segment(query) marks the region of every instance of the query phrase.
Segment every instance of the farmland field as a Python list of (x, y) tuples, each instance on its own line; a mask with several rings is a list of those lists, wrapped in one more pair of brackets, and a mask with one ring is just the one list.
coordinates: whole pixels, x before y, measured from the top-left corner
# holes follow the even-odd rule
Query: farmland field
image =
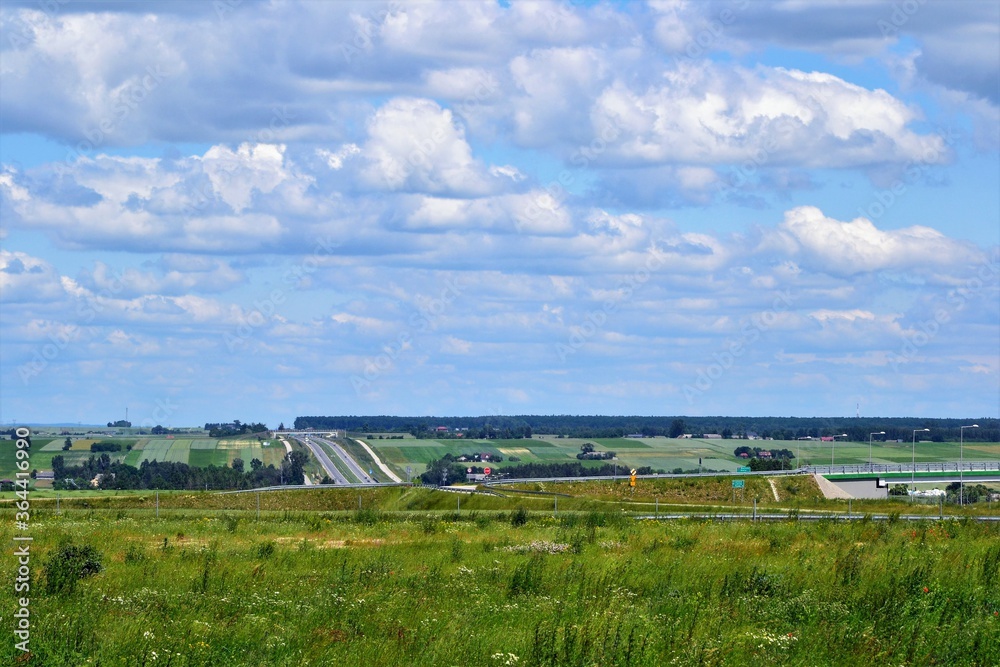
[[(162, 503), (175, 508), (153, 518), (151, 494), (117, 496), (117, 503), (64, 500), (62, 516), (40, 501), (32, 525), (31, 663), (49, 666), (165, 664), (181, 667), (208, 665), (640, 665), (1000, 665), (1000, 527), (968, 520), (741, 523), (638, 521), (600, 507), (600, 500), (626, 485), (571, 485), (587, 497), (559, 499), (578, 509), (556, 515), (538, 510), (536, 499), (468, 498), (473, 511), (453, 512), (455, 495), (419, 489), (325, 490), (263, 494), (263, 515), (256, 518), (254, 494), (167, 493)], [(52, 555), (63, 540), (96, 548), (103, 569), (62, 594), (45, 590)], [(0, 510), (0, 540), (11, 538), (12, 509)], [(0, 643), (0, 660), (14, 665), (13, 641)], [(12, 586), (0, 590), (2, 608), (15, 609)], [(16, 562), (8, 549), (0, 559), (4, 573), (14, 572)], [(364, 510), (348, 511), (363, 496)], [(523, 502), (537, 511), (516, 512)], [(836, 504), (815, 497), (820, 507)]]
[[(418, 475), (426, 469), (426, 464), (448, 453), (454, 454), (478, 452), (501, 453), (506, 460), (492, 466), (498, 469), (518, 463), (507, 460), (513, 455), (522, 461), (547, 463), (575, 461), (582, 444), (593, 443), (597, 451), (615, 451), (620, 465), (625, 468), (649, 466), (655, 470), (670, 472), (677, 468), (687, 471), (699, 469), (699, 458), (704, 469), (734, 471), (745, 462), (734, 456), (734, 449), (740, 446), (758, 447), (762, 449), (787, 449), (795, 453), (803, 465), (836, 463), (845, 464), (868, 462), (868, 443), (804, 441), (775, 441), (720, 439), (621, 438), (601, 439), (560, 438), (548, 435), (536, 435), (528, 439), (498, 440), (445, 440), (411, 439), (389, 443), (376, 440), (367, 443), (399, 469), (410, 465)], [(916, 462), (953, 461), (959, 460), (959, 443), (916, 442)], [(873, 463), (909, 463), (911, 459), (911, 443), (875, 443), (871, 446)], [(1000, 461), (1000, 443), (972, 443), (964, 445), (964, 460)]]
[[(64, 438), (32, 438), (31, 467), (38, 470), (51, 470), (53, 457), (62, 455), (67, 465), (76, 465), (95, 455), (90, 450), (90, 445), (99, 442), (113, 442), (122, 445), (122, 451), (107, 453), (113, 462), (122, 462), (137, 467), (145, 460), (152, 461), (185, 463), (200, 467), (230, 465), (235, 458), (242, 458), (247, 465), (254, 457), (259, 459), (266, 465), (279, 466), (287, 451), (276, 438), (266, 448), (255, 439), (169, 438), (154, 437), (150, 438), (111, 438), (74, 440), (72, 450), (62, 451)], [(14, 454), (16, 449), (14, 441), (0, 439), (0, 478), (14, 478), (16, 470)]]

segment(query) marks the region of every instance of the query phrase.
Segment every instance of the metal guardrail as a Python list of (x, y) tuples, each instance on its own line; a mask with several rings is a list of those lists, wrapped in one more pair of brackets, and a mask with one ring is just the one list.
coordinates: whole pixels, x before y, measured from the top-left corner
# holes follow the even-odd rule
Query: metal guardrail
[(966, 461), (964, 462), (943, 462), (917, 463), (913, 465), (909, 463), (880, 464), (876, 463), (871, 465), (864, 463), (860, 464), (830, 465), (812, 465), (803, 467), (802, 471), (819, 474), (874, 474), (897, 473), (941, 473), (976, 472), (1000, 472), (1000, 461)]
[[(910, 473), (912, 464), (846, 464), (842, 465), (811, 465), (789, 470), (767, 470), (744, 472), (725, 471), (694, 473), (671, 473), (636, 475), (636, 479), (668, 479), (761, 476), (791, 476), (805, 474), (831, 475), (836, 474), (865, 474)], [(527, 483), (556, 483), (590, 481), (626, 481), (630, 477), (626, 471), (619, 475), (600, 476), (513, 478), (483, 480), (482, 485), (487, 486)], [(407, 486), (415, 486), (412, 482), (364, 483), (309, 485), (287, 485), (217, 492), (222, 494), (301, 489), (340, 488), (369, 488)], [(913, 471), (917, 473), (931, 473), (958, 474), (960, 466), (958, 462), (937, 462), (933, 463), (917, 463)], [(1000, 472), (1000, 461), (965, 461), (960, 467), (963, 472)]]
[(326, 484), (302, 485), (292, 485), (274, 486), (234, 490), (215, 492), (220, 495), (273, 491), (298, 490), (333, 489), (351, 488), (352, 489), (364, 489), (388, 487), (409, 486), (414, 486), (410, 483), (402, 482), (399, 483), (391, 482), (389, 483), (372, 483)]

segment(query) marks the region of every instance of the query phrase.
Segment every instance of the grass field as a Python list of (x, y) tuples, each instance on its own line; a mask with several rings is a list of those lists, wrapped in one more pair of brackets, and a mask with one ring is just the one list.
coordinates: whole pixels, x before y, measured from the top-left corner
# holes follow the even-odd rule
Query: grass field
[[(734, 449), (742, 445), (762, 448), (787, 449), (795, 453), (801, 464), (829, 464), (832, 458), (838, 464), (866, 463), (869, 455), (868, 443), (804, 441), (760, 441), (708, 439), (628, 438), (595, 439), (561, 438), (545, 435), (537, 435), (529, 439), (501, 440), (442, 440), (368, 441), (378, 454), (400, 469), (410, 464), (417, 475), (425, 471), (427, 463), (448, 453), (455, 454), (477, 452), (501, 453), (506, 461), (491, 466), (497, 468), (517, 464), (508, 460), (513, 455), (523, 462), (539, 462), (544, 463), (573, 461), (584, 443), (593, 443), (598, 451), (615, 451), (620, 465), (624, 468), (647, 466), (668, 472), (680, 468), (685, 471), (699, 469), (699, 458), (704, 469), (733, 471), (745, 463), (734, 456)], [(915, 453), (916, 462), (952, 461), (959, 459), (959, 443), (916, 442)], [(911, 443), (885, 443), (873, 442), (872, 457), (874, 463), (909, 463), (911, 459)], [(964, 445), (964, 459), (969, 460), (1000, 461), (1000, 443), (974, 443)]]
[[(64, 438), (33, 438), (30, 462), (34, 470), (52, 470), (51, 460), (55, 456), (63, 456), (67, 465), (76, 465), (95, 455), (90, 450), (90, 445), (97, 442), (114, 442), (122, 445), (122, 451), (108, 453), (113, 462), (122, 462), (137, 467), (145, 460), (177, 462), (200, 467), (230, 465), (235, 458), (242, 458), (247, 466), (254, 457), (259, 459), (265, 464), (279, 466), (287, 451), (276, 438), (266, 448), (255, 439), (216, 439), (204, 438), (112, 438), (74, 440), (70, 451), (62, 451)], [(15, 457), (16, 446), (14, 441), (3, 439), (0, 443), (0, 478), (14, 478), (16, 472)]]
[[(56, 667), (86, 665), (244, 666), (356, 664), (375, 665), (629, 665), (1000, 665), (1000, 527), (969, 521), (720, 523), (637, 521), (601, 505), (614, 488), (573, 485), (577, 512), (514, 512), (531, 499), (476, 497), (462, 514), (452, 511), (455, 495), (422, 489), (324, 490), (262, 494), (263, 515), (256, 519), (254, 495), (162, 494), (175, 508), (155, 519), (151, 513), (152, 493), (121, 495), (119, 509), (101, 512), (99, 502), (58, 515), (40, 506), (32, 517), (31, 658), (21, 662)], [(48, 559), (65, 540), (97, 548), (103, 569), (63, 596), (45, 591)], [(10, 540), (13, 510), (0, 510), (0, 539)], [(19, 656), (10, 640), (0, 644), (0, 660), (12, 665)], [(13, 585), (0, 588), (1, 608), (15, 610)], [(4, 573), (16, 571), (10, 548), (0, 558)]]

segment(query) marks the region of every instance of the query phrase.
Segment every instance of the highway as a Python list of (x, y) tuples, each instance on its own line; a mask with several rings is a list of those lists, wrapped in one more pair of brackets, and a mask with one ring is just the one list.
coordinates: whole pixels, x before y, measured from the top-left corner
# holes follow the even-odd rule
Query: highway
[[(362, 484), (372, 484), (377, 483), (340, 445), (333, 441), (314, 435), (304, 437), (308, 443), (310, 439), (314, 439), (332, 448), (335, 453), (344, 463), (348, 468), (357, 478)], [(318, 447), (316, 449), (323, 449)]]
[(349, 483), (342, 473), (338, 470), (333, 462), (326, 453), (321, 446), (311, 441), (311, 436), (302, 436), (298, 438), (313, 454), (331, 479), (337, 484), (345, 485)]

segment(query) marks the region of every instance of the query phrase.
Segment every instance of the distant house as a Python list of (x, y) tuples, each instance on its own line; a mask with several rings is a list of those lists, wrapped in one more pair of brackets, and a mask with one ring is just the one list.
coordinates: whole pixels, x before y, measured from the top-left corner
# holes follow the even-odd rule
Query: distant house
[(741, 458), (745, 458), (743, 459), (749, 458), (749, 454), (746, 452), (741, 452), (739, 456)]
[(768, 450), (764, 450), (759, 453), (760, 458), (770, 458), (772, 457), (772, 453)]
[(824, 436), (819, 439), (823, 442), (830, 442), (834, 441), (834, 437), (832, 436)]
[(709, 434), (707, 433), (703, 435), (704, 440), (705, 439), (722, 439), (722, 435), (720, 434), (713, 434), (715, 433)]
[(51, 471), (44, 471), (40, 470), (36, 472), (36, 480), (54, 480), (54, 473)]
[(438, 432), (446, 432), (449, 430), (447, 426), (439, 426), (434, 429)]
[(642, 438), (645, 436), (644, 435), (640, 433), (638, 434), (629, 434), (623, 437), (628, 438)]

